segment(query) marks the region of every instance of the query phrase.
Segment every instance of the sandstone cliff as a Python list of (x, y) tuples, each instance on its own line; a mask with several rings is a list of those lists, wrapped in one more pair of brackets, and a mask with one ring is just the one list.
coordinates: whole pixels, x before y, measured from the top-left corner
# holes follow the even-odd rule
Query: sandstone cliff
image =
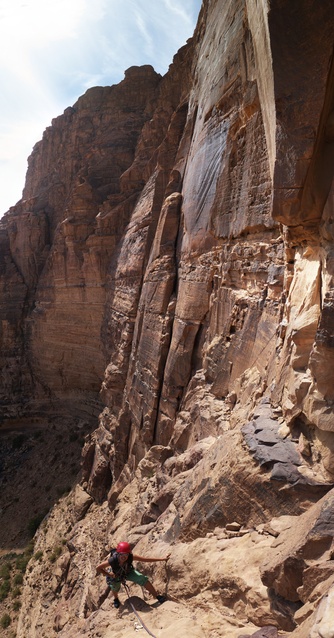
[[(137, 548), (135, 553), (160, 556), (172, 551), (167, 567), (144, 566), (160, 589), (166, 584), (169, 601), (159, 610), (135, 599), (156, 636), (274, 637), (288, 631), (293, 638), (334, 636), (330, 602), (334, 596), (333, 535), (334, 434), (333, 395), (334, 294), (333, 289), (333, 40), (334, 10), (332, 1), (292, 3), (287, 0), (204, 0), (194, 36), (177, 54), (164, 78), (148, 66), (128, 69), (118, 86), (91, 89), (52, 123), (30, 157), (23, 199), (1, 220), (1, 400), (3, 424), (27, 424), (43, 418), (46, 432), (52, 420), (89, 431), (84, 444), (81, 482), (53, 508), (37, 533), (35, 547), (44, 557), (30, 562), (26, 575), (17, 637), (131, 636), (135, 628), (127, 602), (117, 614), (104, 596), (105, 583), (95, 577), (95, 566), (114, 543), (125, 538)], [(62, 538), (64, 548), (50, 576), (50, 559)]]

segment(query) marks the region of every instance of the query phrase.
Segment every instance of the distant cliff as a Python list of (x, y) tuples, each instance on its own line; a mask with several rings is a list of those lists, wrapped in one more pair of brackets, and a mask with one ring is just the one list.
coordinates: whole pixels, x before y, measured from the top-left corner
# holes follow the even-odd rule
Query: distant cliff
[[(102, 584), (94, 582), (94, 566), (114, 539), (127, 539), (145, 553), (173, 551), (169, 569), (172, 596), (202, 610), (202, 636), (224, 635), (235, 638), (267, 625), (303, 638), (327, 621), (326, 610), (315, 612), (323, 595), (333, 596), (334, 574), (331, 557), (334, 469), (334, 248), (334, 104), (333, 41), (334, 7), (332, 2), (273, 0), (204, 0), (195, 34), (177, 54), (164, 78), (149, 66), (129, 68), (119, 86), (92, 88), (51, 124), (30, 157), (23, 198), (0, 222), (1, 407), (3, 420), (59, 416), (88, 419), (92, 430), (84, 446), (81, 485), (73, 491), (61, 516), (57, 507), (38, 534), (37, 547), (48, 553), (58, 531), (67, 539), (67, 548), (59, 560), (54, 582), (47, 583), (47, 563), (35, 563), (27, 576), (18, 637), (48, 636), (76, 638), (85, 627), (94, 637), (103, 623)], [(230, 548), (241, 558), (239, 567), (215, 554), (217, 547)], [(200, 553), (207, 552), (206, 595), (195, 587), (202, 581)], [(225, 633), (214, 633), (213, 613), (224, 616)], [(177, 602), (163, 608), (168, 625), (177, 609)], [(194, 580), (181, 570), (187, 553)], [(283, 542), (279, 553), (272, 544), (278, 534)], [(182, 636), (198, 635), (185, 624)], [(112, 635), (124, 635), (124, 621)], [(318, 587), (325, 572), (327, 586)]]

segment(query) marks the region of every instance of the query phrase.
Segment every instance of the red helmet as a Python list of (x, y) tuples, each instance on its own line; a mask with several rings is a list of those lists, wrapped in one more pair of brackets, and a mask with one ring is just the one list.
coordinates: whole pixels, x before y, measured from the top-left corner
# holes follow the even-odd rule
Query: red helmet
[(119, 553), (131, 553), (131, 547), (129, 543), (125, 542), (121, 542), (117, 545), (116, 550)]

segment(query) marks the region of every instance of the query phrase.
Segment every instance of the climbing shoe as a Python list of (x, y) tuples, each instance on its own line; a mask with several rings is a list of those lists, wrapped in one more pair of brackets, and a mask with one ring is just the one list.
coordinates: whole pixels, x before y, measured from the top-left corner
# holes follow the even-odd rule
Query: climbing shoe
[(163, 604), (167, 599), (164, 595), (158, 595), (157, 598), (157, 600), (159, 604)]
[(120, 607), (120, 602), (118, 598), (115, 598), (113, 602), (114, 607), (117, 609)]

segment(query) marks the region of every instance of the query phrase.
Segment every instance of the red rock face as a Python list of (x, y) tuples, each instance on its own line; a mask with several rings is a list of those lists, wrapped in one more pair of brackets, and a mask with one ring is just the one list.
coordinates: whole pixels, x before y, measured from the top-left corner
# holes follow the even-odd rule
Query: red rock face
[[(296, 228), (299, 235), (306, 234), (313, 226), (316, 234), (333, 181), (333, 163), (330, 158), (332, 153), (333, 115), (333, 95), (331, 59), (330, 52), (332, 44), (332, 17), (330, 4), (325, 3), (315, 17), (313, 3), (308, 1), (304, 3), (302, 20), (297, 8), (283, 2), (274, 3), (268, 17), (271, 40), (275, 86), (276, 120), (276, 140), (277, 158), (274, 177), (274, 217), (290, 227)], [(311, 80), (317, 76), (317, 87)], [(319, 48), (319, 36), (322, 40)]]
[[(31, 399), (44, 396), (59, 397), (71, 402), (79, 395), (89, 411), (94, 409), (107, 361), (100, 332), (106, 305), (106, 277), (114, 250), (128, 221), (138, 187), (143, 183), (141, 175), (127, 181), (127, 192), (122, 188), (121, 177), (133, 162), (137, 142), (144, 125), (153, 115), (156, 93), (161, 77), (150, 67), (129, 69), (121, 86), (91, 89), (60, 117), (55, 120), (31, 154), (23, 199), (2, 222), (6, 255), (2, 281), (15, 281), (11, 271), (22, 284), (15, 284), (15, 317), (10, 309), (10, 300), (3, 302), (4, 327), (8, 323), (13, 333), (11, 344), (5, 336), (2, 349), (4, 361), (8, 361), (11, 347), (22, 352), (16, 364), (30, 369), (28, 380), (21, 375), (18, 401), (22, 403), (26, 394), (32, 395), (27, 407), (31, 409)], [(4, 403), (10, 406), (14, 396), (3, 385)], [(145, 156), (148, 162), (151, 149)]]

